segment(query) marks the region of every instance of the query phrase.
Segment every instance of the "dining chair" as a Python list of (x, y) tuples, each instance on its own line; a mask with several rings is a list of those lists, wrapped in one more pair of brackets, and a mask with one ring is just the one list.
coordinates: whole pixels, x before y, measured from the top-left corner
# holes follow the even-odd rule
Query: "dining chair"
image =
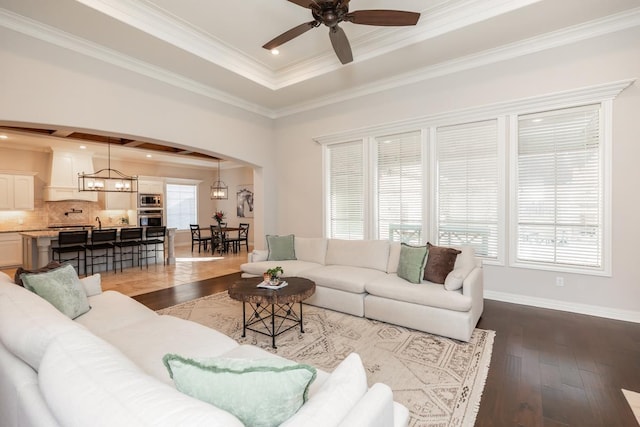
[(202, 245), (204, 245), (204, 249), (206, 253), (208, 247), (208, 243), (212, 241), (212, 236), (201, 236), (201, 230), (199, 224), (190, 224), (191, 238), (191, 251), (193, 252), (196, 241), (198, 245), (198, 251), (200, 254)]

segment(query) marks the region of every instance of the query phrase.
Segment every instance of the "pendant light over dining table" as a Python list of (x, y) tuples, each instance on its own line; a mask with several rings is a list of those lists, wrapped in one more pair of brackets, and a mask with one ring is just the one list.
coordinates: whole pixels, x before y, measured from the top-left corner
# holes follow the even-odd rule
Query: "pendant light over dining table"
[(130, 176), (111, 168), (110, 157), (111, 138), (107, 138), (108, 150), (108, 168), (102, 169), (94, 173), (89, 174), (83, 172), (78, 174), (78, 191), (105, 192), (132, 193), (138, 193), (138, 176)]
[(224, 182), (220, 180), (220, 159), (218, 159), (218, 172), (217, 179), (210, 188), (210, 200), (228, 200), (228, 186)]

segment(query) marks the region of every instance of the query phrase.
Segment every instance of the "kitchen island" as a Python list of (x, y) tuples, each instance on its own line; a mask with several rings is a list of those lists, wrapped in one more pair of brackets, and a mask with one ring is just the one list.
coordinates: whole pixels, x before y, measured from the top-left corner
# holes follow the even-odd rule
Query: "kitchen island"
[[(23, 243), (22, 247), (23, 253), (23, 268), (28, 269), (40, 268), (47, 265), (52, 259), (52, 253), (51, 248), (57, 243), (59, 230), (43, 230), (41, 231), (31, 231), (21, 232)], [(175, 228), (167, 228), (166, 245), (166, 251), (165, 256), (167, 264), (175, 264)], [(122, 227), (116, 229), (118, 236)], [(91, 234), (91, 230), (89, 230), (89, 237)]]

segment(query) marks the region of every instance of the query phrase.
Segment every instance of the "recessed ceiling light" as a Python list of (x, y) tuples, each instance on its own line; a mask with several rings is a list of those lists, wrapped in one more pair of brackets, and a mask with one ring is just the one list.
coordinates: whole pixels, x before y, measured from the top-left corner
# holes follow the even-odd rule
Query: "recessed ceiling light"
[(1, 136), (0, 134), (0, 139), (8, 139), (8, 136), (3, 134)]
[(82, 149), (86, 149), (86, 146), (84, 145), (82, 145), (78, 148)]
[(271, 49), (271, 53), (274, 55), (279, 55), (279, 53), (280, 53), (278, 49), (274, 48), (275, 49)]
[(147, 159), (148, 158), (151, 158), (153, 156), (150, 154), (146, 154)]

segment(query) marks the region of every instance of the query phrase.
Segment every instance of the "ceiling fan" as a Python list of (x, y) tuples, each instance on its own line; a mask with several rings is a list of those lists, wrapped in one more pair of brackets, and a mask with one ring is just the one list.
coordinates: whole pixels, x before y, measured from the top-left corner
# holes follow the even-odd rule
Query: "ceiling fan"
[(356, 24), (382, 26), (405, 26), (416, 25), (421, 13), (395, 10), (361, 10), (349, 12), (349, 0), (287, 0), (290, 2), (311, 10), (314, 20), (297, 26), (281, 34), (262, 46), (268, 50), (272, 50), (300, 35), (323, 24), (329, 27), (329, 35), (334, 51), (343, 65), (353, 61), (352, 51), (344, 30), (337, 25), (342, 22), (350, 22)]

